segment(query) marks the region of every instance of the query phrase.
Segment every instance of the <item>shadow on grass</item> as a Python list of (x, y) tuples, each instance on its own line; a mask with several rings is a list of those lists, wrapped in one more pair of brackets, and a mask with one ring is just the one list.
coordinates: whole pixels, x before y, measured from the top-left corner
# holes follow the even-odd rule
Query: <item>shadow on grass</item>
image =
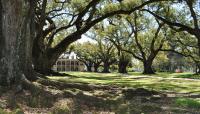
[(75, 78), (83, 78), (88, 79), (101, 80), (110, 80), (121, 79), (121, 77), (117, 76), (116, 77), (112, 76), (100, 77), (98, 77), (94, 76), (96, 77), (92, 76), (68, 76), (66, 77)]

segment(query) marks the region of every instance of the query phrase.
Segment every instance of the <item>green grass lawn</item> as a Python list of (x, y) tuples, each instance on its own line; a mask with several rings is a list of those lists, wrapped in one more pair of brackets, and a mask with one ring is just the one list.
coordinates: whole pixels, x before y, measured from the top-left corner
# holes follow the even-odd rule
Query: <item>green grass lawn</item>
[[(199, 95), (200, 93), (200, 75), (195, 75), (192, 73), (159, 73), (152, 75), (145, 75), (141, 73), (137, 72), (131, 72), (127, 74), (111, 73), (100, 73), (78, 72), (65, 72), (70, 75), (68, 76), (63, 76), (65, 77), (57, 76), (49, 77), (50, 79), (60, 81), (66, 83), (76, 83), (94, 85), (110, 85), (125, 88), (134, 88), (132, 89), (140, 88), (144, 88), (150, 90), (155, 90), (167, 94), (167, 98), (166, 99), (172, 99), (170, 100), (166, 100), (170, 102), (169, 103), (169, 104), (165, 101), (165, 98), (162, 98), (163, 101), (156, 103), (151, 102), (150, 104), (155, 108), (156, 107), (165, 106), (170, 108), (166, 110), (179, 114), (188, 113), (199, 113), (200, 101)], [(142, 105), (146, 104), (140, 103), (138, 104), (136, 103), (141, 108), (139, 109), (143, 110)], [(135, 104), (131, 103), (127, 106), (133, 107), (130, 105)], [(147, 109), (153, 109), (151, 108), (144, 108)], [(190, 110), (192, 112), (186, 112)]]
[(145, 88), (160, 91), (170, 92), (181, 93), (200, 93), (200, 80), (198, 80), (200, 76), (198, 75), (194, 75), (191, 73), (158, 73), (154, 75), (144, 75), (140, 73), (136, 72), (132, 72), (128, 74), (110, 73), (98, 73), (78, 72), (68, 72), (66, 73), (71, 75), (69, 76), (63, 77), (57, 76), (49, 77), (50, 79), (62, 81), (68, 83), (78, 83), (95, 84), (114, 85), (116, 85), (122, 87)]
[[(96, 114), (104, 114), (103, 112), (109, 112), (105, 114), (132, 114), (138, 114), (200, 114), (200, 82), (199, 75), (194, 75), (191, 73), (158, 73), (154, 75), (144, 75), (138, 72), (130, 72), (129, 74), (109, 73), (100, 73), (78, 72), (66, 72), (69, 76), (49, 76), (50, 80), (46, 79), (41, 79), (37, 80), (34, 84), (41, 88), (41, 90), (34, 89), (34, 93), (32, 95), (27, 91), (23, 91), (27, 93), (22, 93), (17, 96), (17, 101), (13, 102), (12, 94), (7, 93), (3, 94), (6, 88), (0, 88), (0, 97), (2, 93), (2, 97), (0, 99), (0, 114), (21, 114), (21, 111), (35, 112), (35, 110), (42, 113), (45, 112), (60, 112), (60, 114), (66, 113), (66, 111), (70, 112), (74, 111), (74, 114), (82, 114), (82, 111), (86, 113), (92, 111)], [(4, 109), (8, 106), (16, 107), (16, 109), (11, 109), (12, 113), (6, 113)], [(152, 92), (157, 93), (152, 95), (147, 94)], [(21, 103), (27, 105), (26, 109)], [(141, 90), (146, 92), (141, 94)], [(148, 96), (144, 96), (145, 93)], [(81, 113), (77, 113), (81, 111)], [(150, 91), (155, 90), (157, 91)]]

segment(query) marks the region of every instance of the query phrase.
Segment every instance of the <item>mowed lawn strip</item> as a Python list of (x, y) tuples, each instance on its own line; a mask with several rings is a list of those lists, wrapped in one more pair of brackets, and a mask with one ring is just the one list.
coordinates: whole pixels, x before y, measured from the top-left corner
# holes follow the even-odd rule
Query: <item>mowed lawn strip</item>
[(196, 93), (196, 94), (200, 93), (200, 84), (199, 75), (194, 75), (191, 73), (158, 73), (154, 75), (144, 75), (140, 73), (136, 72), (127, 74), (111, 73), (99, 73), (79, 72), (67, 72), (68, 76), (63, 77), (59, 76), (49, 76), (50, 79), (54, 80), (58, 80), (67, 83), (78, 83), (95, 84), (112, 85), (116, 85), (121, 87), (134, 88), (143, 88), (155, 90), (160, 91), (170, 92), (183, 93)]

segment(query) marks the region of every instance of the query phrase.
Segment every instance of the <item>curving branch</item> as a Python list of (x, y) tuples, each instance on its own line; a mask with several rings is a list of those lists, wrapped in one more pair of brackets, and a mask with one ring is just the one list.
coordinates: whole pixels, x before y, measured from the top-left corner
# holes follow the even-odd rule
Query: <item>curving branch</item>
[(46, 13), (48, 15), (54, 12), (58, 12), (63, 10), (64, 8), (65, 3), (67, 3), (67, 0), (61, 1), (54, 0), (55, 3), (57, 3), (61, 4), (61, 8), (57, 9), (53, 9), (50, 11)]
[(178, 30), (183, 31), (187, 31), (189, 33), (194, 35), (195, 33), (193, 28), (187, 26), (180, 23), (174, 22), (172, 22), (162, 17), (147, 9), (143, 9), (140, 11), (145, 11), (149, 13), (155, 17), (156, 18), (160, 20), (165, 23), (171, 27), (172, 26), (173, 26), (181, 28)]
[(198, 21), (197, 16), (193, 8), (193, 1), (191, 0), (186, 0), (186, 2), (190, 10), (191, 15), (193, 19), (194, 25), (195, 28), (198, 29), (199, 29)]
[[(77, 40), (81, 38), (81, 35), (85, 33), (92, 27), (96, 24), (109, 17), (111, 17), (118, 14), (130, 14), (135, 11), (140, 9), (146, 5), (151, 3), (163, 1), (169, 1), (167, 0), (149, 0), (145, 2), (138, 6), (131, 8), (133, 9), (127, 10), (121, 9), (114, 11), (109, 12), (93, 20), (92, 20), (85, 25), (80, 27), (79, 29), (78, 27), (78, 30), (65, 37), (64, 39), (53, 48), (51, 50), (52, 53), (55, 53), (64, 51), (68, 46), (68, 45)], [(82, 22), (82, 19), (87, 12), (91, 7), (96, 5), (100, 0), (94, 0), (90, 2), (83, 11), (78, 14), (78, 16), (74, 22), (74, 24), (80, 23), (81, 20)], [(65, 29), (70, 26), (66, 26), (68, 27), (59, 28), (63, 30)], [(73, 25), (69, 25), (71, 26)]]

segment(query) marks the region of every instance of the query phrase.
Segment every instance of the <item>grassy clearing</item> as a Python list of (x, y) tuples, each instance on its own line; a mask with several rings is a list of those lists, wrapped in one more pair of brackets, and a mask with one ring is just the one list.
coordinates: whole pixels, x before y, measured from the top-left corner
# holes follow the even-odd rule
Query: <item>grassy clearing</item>
[[(170, 113), (183, 114), (187, 113), (189, 114), (196, 113), (200, 113), (200, 104), (199, 100), (200, 88), (200, 84), (199, 75), (194, 75), (191, 73), (158, 73), (154, 75), (144, 75), (140, 73), (136, 72), (132, 72), (128, 74), (110, 73), (99, 73), (77, 72), (67, 72), (70, 76), (62, 77), (58, 76), (48, 77), (52, 80), (56, 80), (56, 81), (69, 84), (69, 83), (87, 85), (105, 85), (115, 87), (119, 87), (123, 90), (129, 88), (144, 88), (149, 90), (153, 90), (160, 91), (160, 93), (164, 93), (168, 96), (152, 97), (133, 97), (134, 93), (130, 93), (133, 98), (129, 98), (124, 101), (119, 100), (121, 99), (116, 100), (114, 104), (118, 104), (118, 107), (115, 107), (116, 114), (124, 114), (134, 112), (135, 114), (139, 114), (143, 113), (148, 114), (164, 114)], [(100, 94), (96, 89), (93, 94), (90, 92), (91, 96), (99, 97), (99, 95), (102, 94), (100, 97), (108, 100), (109, 96), (116, 96), (123, 93), (117, 93), (113, 94), (105, 91), (104, 89)], [(101, 106), (108, 104), (112, 106), (110, 103), (103, 103), (100, 101), (102, 103)], [(124, 98), (122, 95), (118, 97)], [(109, 97), (113, 99), (115, 97)], [(87, 92), (83, 92), (84, 94)], [(89, 101), (91, 100), (86, 100)]]
[[(50, 79), (57, 80), (68, 83), (76, 83), (93, 84), (116, 85), (122, 87), (144, 88), (160, 91), (168, 92), (185, 93), (200, 93), (200, 80), (188, 79), (186, 78), (190, 78), (194, 77), (194, 75), (191, 74), (193, 73), (158, 73), (154, 75), (144, 75), (140, 73), (136, 72), (131, 73), (123, 75), (124, 74), (114, 73), (98, 73), (78, 72), (66, 72), (71, 75), (70, 76), (62, 77), (57, 76), (49, 77)], [(200, 77), (199, 75), (196, 75), (195, 77)]]
[(194, 108), (198, 108), (196, 109), (200, 108), (200, 99), (199, 98), (195, 99), (187, 98), (180, 98), (176, 99), (176, 104), (183, 107)]
[[(0, 114), (24, 114), (28, 114), (38, 112), (44, 114), (86, 114), (90, 113), (95, 114), (142, 114), (140, 113), (149, 114), (200, 114), (200, 95), (199, 97), (200, 89), (200, 80), (196, 79), (188, 79), (194, 76), (190, 73), (160, 73), (153, 75), (144, 75), (140, 73), (136, 72), (123, 75), (118, 73), (98, 73), (76, 72), (68, 72), (69, 76), (50, 76), (48, 80), (40, 79), (37, 82), (33, 83), (41, 89), (35, 89), (31, 91), (24, 91), (16, 96), (12, 96), (12, 91), (4, 92), (7, 89), (0, 88), (0, 92), (2, 92), (2, 95), (0, 95)], [(4, 112), (8, 110), (9, 112)], [(22, 110), (24, 112), (19, 112)]]

